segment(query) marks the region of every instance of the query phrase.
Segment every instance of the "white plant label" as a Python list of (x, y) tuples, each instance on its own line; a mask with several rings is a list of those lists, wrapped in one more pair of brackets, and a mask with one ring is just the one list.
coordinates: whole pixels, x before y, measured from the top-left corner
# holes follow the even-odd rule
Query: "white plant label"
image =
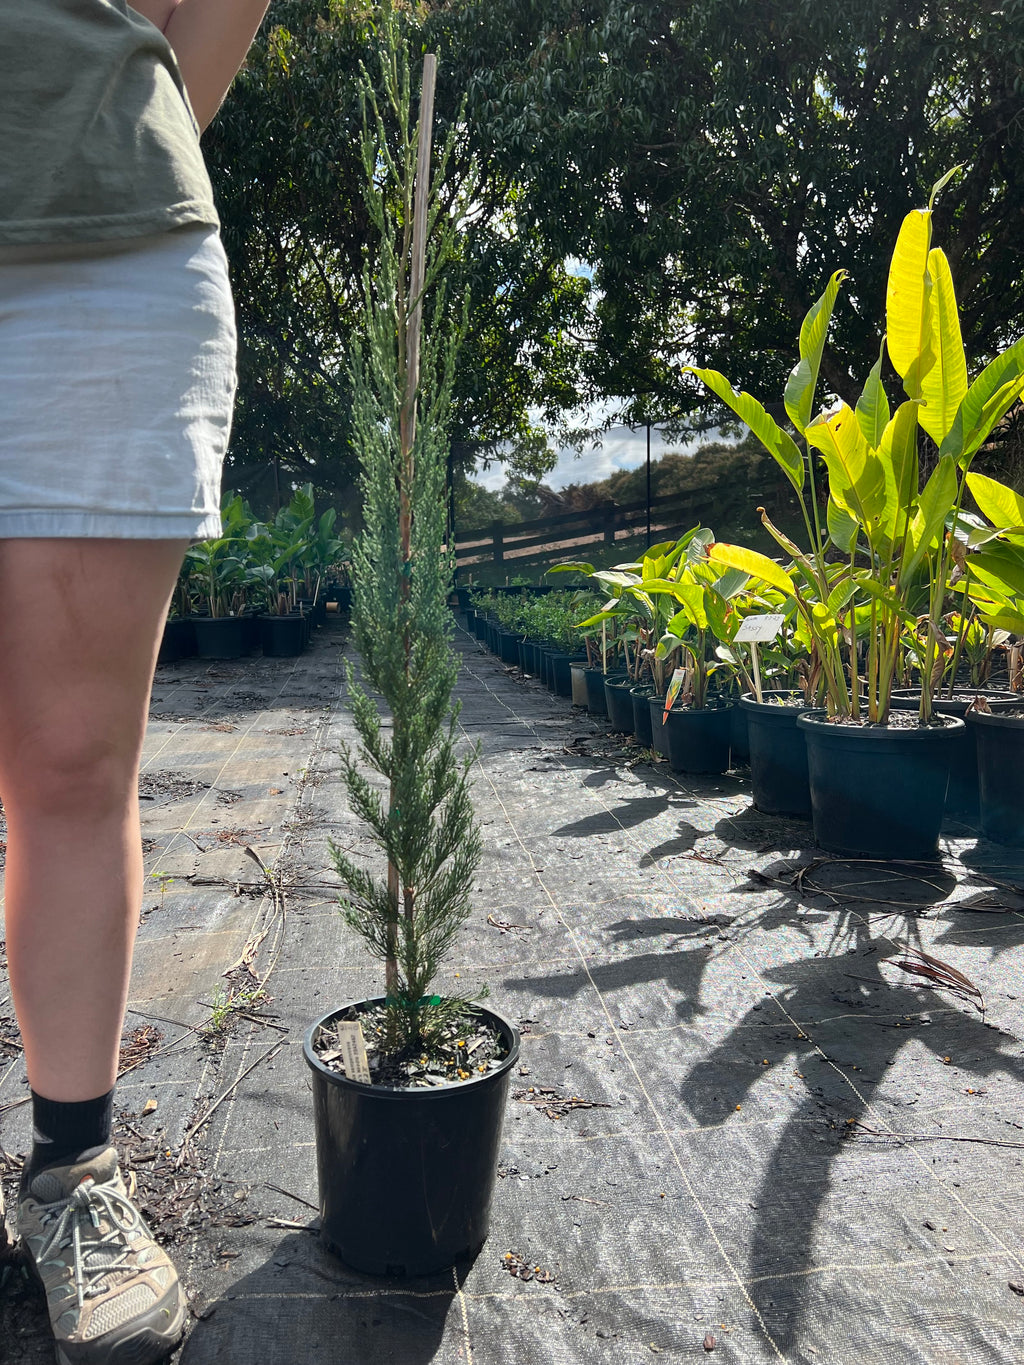
[(735, 643), (765, 643), (773, 640), (780, 634), (785, 618), (783, 614), (767, 614), (747, 617), (741, 624), (734, 639)]
[(369, 1084), (371, 1080), (364, 1038), (362, 1032), (361, 1021), (351, 1022), (337, 1022), (336, 1028), (346, 1075), (355, 1080)]

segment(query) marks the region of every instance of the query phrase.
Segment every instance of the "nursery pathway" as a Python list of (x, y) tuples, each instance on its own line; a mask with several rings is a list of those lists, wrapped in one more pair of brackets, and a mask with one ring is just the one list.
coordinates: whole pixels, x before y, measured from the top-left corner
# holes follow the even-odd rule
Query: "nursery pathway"
[[(521, 1026), (521, 1074), (514, 1075), (489, 1242), (473, 1266), (425, 1282), (383, 1283), (348, 1272), (318, 1245), (310, 1098), (300, 1043), (307, 1024), (334, 1001), (376, 992), (380, 975), (338, 917), (327, 840), (364, 849), (338, 778), (337, 744), (353, 735), (338, 664), (344, 632), (333, 622), (301, 660), (177, 665), (159, 671), (141, 786), (149, 872), (126, 1042), (122, 1129), (151, 1218), (175, 1243), (194, 1313), (179, 1365), (484, 1365), (703, 1359), (817, 1365), (1019, 1363), (1024, 1339), (1024, 895), (1024, 859), (949, 827), (943, 866), (928, 869), (817, 861), (807, 825), (758, 817), (743, 774), (682, 781), (497, 661), (460, 631), (462, 728), (482, 749), (474, 793), (486, 843), (472, 918), (446, 980), (463, 988), (488, 983), (494, 1007)], [(9, 1273), (0, 1311), (0, 1362), (39, 1365), (51, 1359), (32, 1293)], [(28, 1142), (25, 1094), (5, 981), (0, 979), (0, 1142), (13, 1154)], [(963, 970), (984, 992), (988, 1012), (926, 988), (885, 960), (909, 942)], [(225, 971), (238, 991), (266, 976), (268, 997), (219, 1023)]]

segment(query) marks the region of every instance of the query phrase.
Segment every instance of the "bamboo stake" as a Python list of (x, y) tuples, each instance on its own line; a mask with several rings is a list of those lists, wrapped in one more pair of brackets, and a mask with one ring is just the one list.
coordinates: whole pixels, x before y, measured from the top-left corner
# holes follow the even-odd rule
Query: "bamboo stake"
[[(399, 527), (403, 565), (398, 587), (402, 600), (408, 600), (410, 585), (409, 573), (412, 554), (412, 490), (415, 471), (414, 454), (419, 376), (430, 173), (437, 60), (435, 54), (427, 54), (424, 59), (420, 112), (417, 134), (417, 162), (415, 175), (413, 224), (408, 292), (404, 310), (408, 320), (404, 338), (404, 358), (406, 386), (399, 421), (400, 468), (399, 479), (400, 509)], [(396, 996), (398, 981), (397, 952), (399, 905), (407, 921), (411, 921), (415, 912), (415, 888), (401, 887), (398, 868), (390, 862), (388, 868), (389, 901), (395, 918), (388, 926), (388, 954), (386, 964), (386, 987), (389, 998)], [(396, 815), (396, 787), (392, 781), (389, 797), (389, 818)], [(405, 639), (405, 671), (408, 678), (410, 662), (410, 641)]]

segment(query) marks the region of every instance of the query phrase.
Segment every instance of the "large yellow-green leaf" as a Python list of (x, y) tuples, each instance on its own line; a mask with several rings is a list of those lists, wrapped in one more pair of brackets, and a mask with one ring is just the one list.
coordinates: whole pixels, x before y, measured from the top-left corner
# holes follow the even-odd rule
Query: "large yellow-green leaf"
[(716, 541), (709, 549), (709, 557), (712, 562), (740, 570), (790, 595), (794, 593), (795, 589), (793, 581), (789, 574), (776, 562), (761, 554), (743, 547)]
[(1018, 599), (1024, 607), (1024, 552), (1020, 547), (1007, 544), (996, 544), (967, 557), (969, 575), (1008, 600)]
[(888, 276), (886, 306), (886, 329), (888, 352), (894, 367), (903, 380), (908, 398), (922, 397), (922, 376), (936, 363), (932, 341), (931, 298), (932, 283), (928, 270), (928, 258), (931, 236), (931, 213), (927, 210), (914, 210), (905, 217), (896, 242)]
[(746, 392), (736, 393), (727, 379), (717, 371), (684, 366), (684, 372), (693, 373), (745, 422), (781, 467), (797, 492), (802, 491), (805, 475), (803, 457), (795, 442), (770, 416), (759, 402)]
[(852, 553), (856, 544), (859, 532), (859, 522), (837, 503), (833, 497), (829, 497), (826, 516), (828, 532), (833, 544), (845, 554)]
[(870, 535), (874, 521), (882, 512), (885, 500), (884, 471), (880, 459), (868, 446), (855, 414), (844, 402), (838, 410), (827, 417), (820, 417), (809, 425), (806, 432), (808, 442), (821, 452), (825, 459), (829, 474), (829, 493), (839, 506), (857, 519)]
[(942, 456), (918, 497), (917, 510), (911, 523), (906, 552), (900, 570), (899, 580), (902, 585), (910, 580), (923, 557), (941, 544), (945, 529), (945, 521), (955, 504), (957, 493), (956, 465), (950, 456)]
[(888, 400), (881, 382), (881, 371), (885, 344), (883, 340), (878, 359), (871, 370), (855, 409), (859, 425), (866, 441), (871, 448), (877, 449), (890, 418), (890, 410)]
[(980, 510), (993, 526), (1010, 532), (1010, 539), (1019, 540), (1024, 533), (1024, 498), (1006, 485), (981, 474), (967, 474), (967, 484)]
[(888, 544), (904, 532), (918, 490), (919, 468), (917, 445), (919, 403), (907, 399), (887, 423), (878, 451), (885, 478), (885, 495), (883, 511), (878, 520), (878, 527)]
[(799, 341), (800, 360), (791, 373), (785, 388), (784, 400), (787, 413), (796, 428), (802, 433), (810, 419), (825, 340), (840, 285), (847, 276), (848, 272), (840, 270), (833, 273), (824, 292), (807, 313), (801, 327)]
[(928, 272), (932, 281), (931, 303), (932, 345), (935, 355), (935, 363), (921, 375), (922, 397), (924, 401), (919, 419), (922, 426), (937, 444), (941, 444), (951, 429), (958, 410), (968, 390), (966, 360), (962, 339), (955, 292), (947, 259), (941, 249), (933, 248), (928, 254)]
[(941, 447), (940, 453), (950, 453), (965, 468), (996, 425), (1024, 392), (1024, 337), (988, 364), (968, 390)]

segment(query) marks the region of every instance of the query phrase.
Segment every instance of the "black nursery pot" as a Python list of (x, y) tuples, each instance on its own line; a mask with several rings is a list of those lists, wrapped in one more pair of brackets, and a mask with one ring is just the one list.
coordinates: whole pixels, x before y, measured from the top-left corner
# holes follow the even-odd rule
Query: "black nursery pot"
[(800, 712), (811, 708), (780, 704), (804, 696), (799, 690), (763, 691), (764, 702), (759, 702), (749, 694), (740, 698), (739, 709), (746, 717), (753, 798), (756, 809), (768, 814), (806, 818), (811, 817), (811, 801), (804, 733), (796, 727)]
[(605, 691), (606, 711), (612, 730), (633, 735), (635, 729), (632, 694), (633, 682), (628, 676), (624, 678), (606, 677), (604, 685)]
[[(1021, 775), (1024, 767), (1024, 714), (1007, 714), (999, 711), (988, 714), (971, 711), (968, 715), (968, 725), (977, 742), (980, 820), (983, 835), (995, 842), (1016, 847), (1024, 847), (1024, 803), (1021, 799)], [(1012, 704), (1015, 710), (1024, 713), (1024, 698), (1019, 698)]]
[(575, 662), (581, 662), (578, 657), (566, 652), (557, 652), (552, 655), (551, 661), (553, 681), (553, 689), (559, 697), (572, 698), (571, 666)]
[(520, 634), (511, 630), (501, 629), (497, 632), (496, 642), (498, 655), (503, 663), (514, 666), (518, 664), (518, 642), (522, 638)]
[(652, 693), (648, 699), (648, 706), (651, 728), (651, 746), (655, 752), (667, 758), (668, 752), (667, 728), (663, 721), (665, 694)]
[(747, 763), (750, 759), (750, 750), (747, 712), (738, 705), (734, 705), (731, 712), (731, 733), (730, 737), (731, 749), (730, 763), (733, 767), (738, 763)]
[(584, 669), (584, 674), (587, 690), (587, 705), (589, 713), (603, 716), (607, 715), (607, 706), (605, 690), (605, 672), (599, 667), (589, 667)]
[[(945, 813), (972, 824), (979, 817), (978, 732), (967, 725), (962, 733), (958, 733), (952, 744)], [(966, 688), (956, 690), (961, 694), (951, 698), (938, 698), (933, 701), (933, 713), (965, 718), (974, 695), (980, 695), (992, 701), (995, 711), (1022, 700), (1007, 690), (983, 687), (976, 691)], [(891, 709), (919, 710), (921, 695), (920, 689), (894, 689), (891, 695)]]
[(259, 617), (262, 648), (265, 655), (269, 657), (294, 657), (302, 653), (306, 643), (306, 619), (297, 613), (283, 616), (267, 614)]
[(965, 722), (957, 717), (943, 717), (945, 725), (925, 727), (852, 726), (828, 723), (822, 710), (801, 713), (796, 722), (806, 741), (815, 842), (825, 850), (847, 857), (914, 860), (935, 858), (944, 809), (951, 751)]
[(732, 704), (695, 709), (688, 707), (672, 708), (665, 726), (669, 764), (674, 771), (690, 774), (720, 774), (728, 770), (730, 753)]
[(317, 1029), (337, 1016), (338, 1009), (320, 1018), (305, 1035), (303, 1054), (311, 1070), (321, 1214), (321, 1238), (348, 1265), (367, 1274), (410, 1277), (435, 1273), (477, 1253), (486, 1239), (511, 1070), (519, 1058), (519, 1034), (506, 1020), (484, 1008), (478, 1013), (500, 1029), (510, 1052), (498, 1068), (468, 1082), (430, 1089), (399, 1090), (364, 1084), (332, 1071), (319, 1062), (311, 1043)]
[(158, 664), (171, 663), (184, 658), (194, 657), (196, 653), (196, 641), (193, 620), (185, 618), (171, 618), (166, 621), (157, 660)]
[(633, 715), (633, 729), (638, 742), (645, 748), (653, 748), (650, 698), (653, 696), (653, 688), (649, 686), (638, 685), (633, 687), (630, 692)]
[(195, 634), (198, 657), (209, 659), (231, 659), (243, 657), (246, 653), (244, 620), (241, 616), (218, 617), (199, 616), (192, 618)]

